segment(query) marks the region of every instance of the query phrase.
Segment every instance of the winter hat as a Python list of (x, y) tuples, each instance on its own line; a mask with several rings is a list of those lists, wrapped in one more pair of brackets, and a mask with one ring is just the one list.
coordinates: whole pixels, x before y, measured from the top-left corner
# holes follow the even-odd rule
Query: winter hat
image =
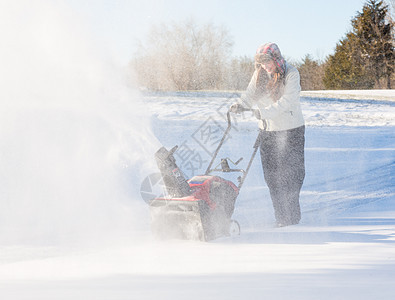
[(255, 57), (255, 61), (258, 63), (263, 63), (268, 60), (271, 60), (275, 62), (277, 66), (277, 68), (281, 75), (284, 76), (286, 71), (286, 68), (285, 61), (281, 54), (279, 47), (274, 43), (267, 43), (263, 45), (262, 45), (257, 49)]

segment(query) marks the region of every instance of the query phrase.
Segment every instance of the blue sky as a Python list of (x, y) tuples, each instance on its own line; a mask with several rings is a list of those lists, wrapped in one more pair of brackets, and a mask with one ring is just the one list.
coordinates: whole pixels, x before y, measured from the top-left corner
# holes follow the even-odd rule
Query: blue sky
[(336, 44), (351, 27), (351, 19), (360, 11), (366, 1), (362, 0), (238, 0), (231, 1), (219, 0), (128, 0), (66, 0), (75, 12), (82, 17), (89, 29), (100, 43), (104, 43), (120, 63), (127, 63), (132, 56), (137, 40), (144, 40), (151, 26), (163, 23), (179, 22), (191, 17), (199, 24), (210, 22), (216, 25), (227, 28), (234, 42), (233, 55), (243, 55), (252, 56), (259, 45), (266, 42), (276, 42), (286, 57), (299, 61), (306, 54), (310, 54), (317, 59), (323, 59), (328, 55), (333, 53)]

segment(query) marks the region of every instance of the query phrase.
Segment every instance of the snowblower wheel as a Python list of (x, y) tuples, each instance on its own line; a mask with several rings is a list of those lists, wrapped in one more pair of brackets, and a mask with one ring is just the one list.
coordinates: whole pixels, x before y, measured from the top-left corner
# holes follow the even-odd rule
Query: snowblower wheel
[(229, 231), (229, 235), (231, 236), (235, 236), (240, 235), (240, 227), (239, 223), (235, 220), (230, 220)]

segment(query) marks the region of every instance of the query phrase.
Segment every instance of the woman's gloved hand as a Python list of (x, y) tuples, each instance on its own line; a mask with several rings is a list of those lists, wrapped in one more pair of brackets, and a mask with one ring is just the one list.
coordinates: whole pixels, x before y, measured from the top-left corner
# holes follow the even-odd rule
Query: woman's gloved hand
[(255, 117), (259, 120), (261, 120), (261, 114), (259, 109), (253, 109), (253, 113)]
[(230, 111), (230, 112), (238, 114), (244, 111), (244, 107), (239, 103), (235, 103), (231, 105), (229, 109)]

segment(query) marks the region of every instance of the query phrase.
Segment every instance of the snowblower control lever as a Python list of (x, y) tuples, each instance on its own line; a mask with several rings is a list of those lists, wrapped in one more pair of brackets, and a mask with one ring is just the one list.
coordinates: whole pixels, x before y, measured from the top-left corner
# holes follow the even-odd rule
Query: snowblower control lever
[[(211, 169), (214, 162), (217, 156), (219, 151), (223, 145), (228, 134), (231, 129), (231, 121), (230, 110), (228, 110), (227, 115), (227, 121), (228, 125), (224, 133), (222, 138), (217, 147), (215, 151), (211, 161), (204, 175), (208, 175), (212, 172), (240, 172), (244, 175), (240, 176), (238, 188), (240, 189), (246, 177), (251, 166), (253, 160), (259, 147), (258, 138), (259, 140), (259, 134), (256, 141), (253, 146), (254, 150), (251, 157), (246, 170), (240, 169), (230, 169), (228, 162), (228, 158), (222, 159), (220, 163), (213, 169)], [(254, 114), (254, 109), (244, 108), (244, 107), (240, 109), (242, 112), (246, 111), (250, 111)], [(235, 164), (230, 160), (235, 166), (244, 158), (240, 158)], [(217, 168), (221, 165), (221, 169)]]

